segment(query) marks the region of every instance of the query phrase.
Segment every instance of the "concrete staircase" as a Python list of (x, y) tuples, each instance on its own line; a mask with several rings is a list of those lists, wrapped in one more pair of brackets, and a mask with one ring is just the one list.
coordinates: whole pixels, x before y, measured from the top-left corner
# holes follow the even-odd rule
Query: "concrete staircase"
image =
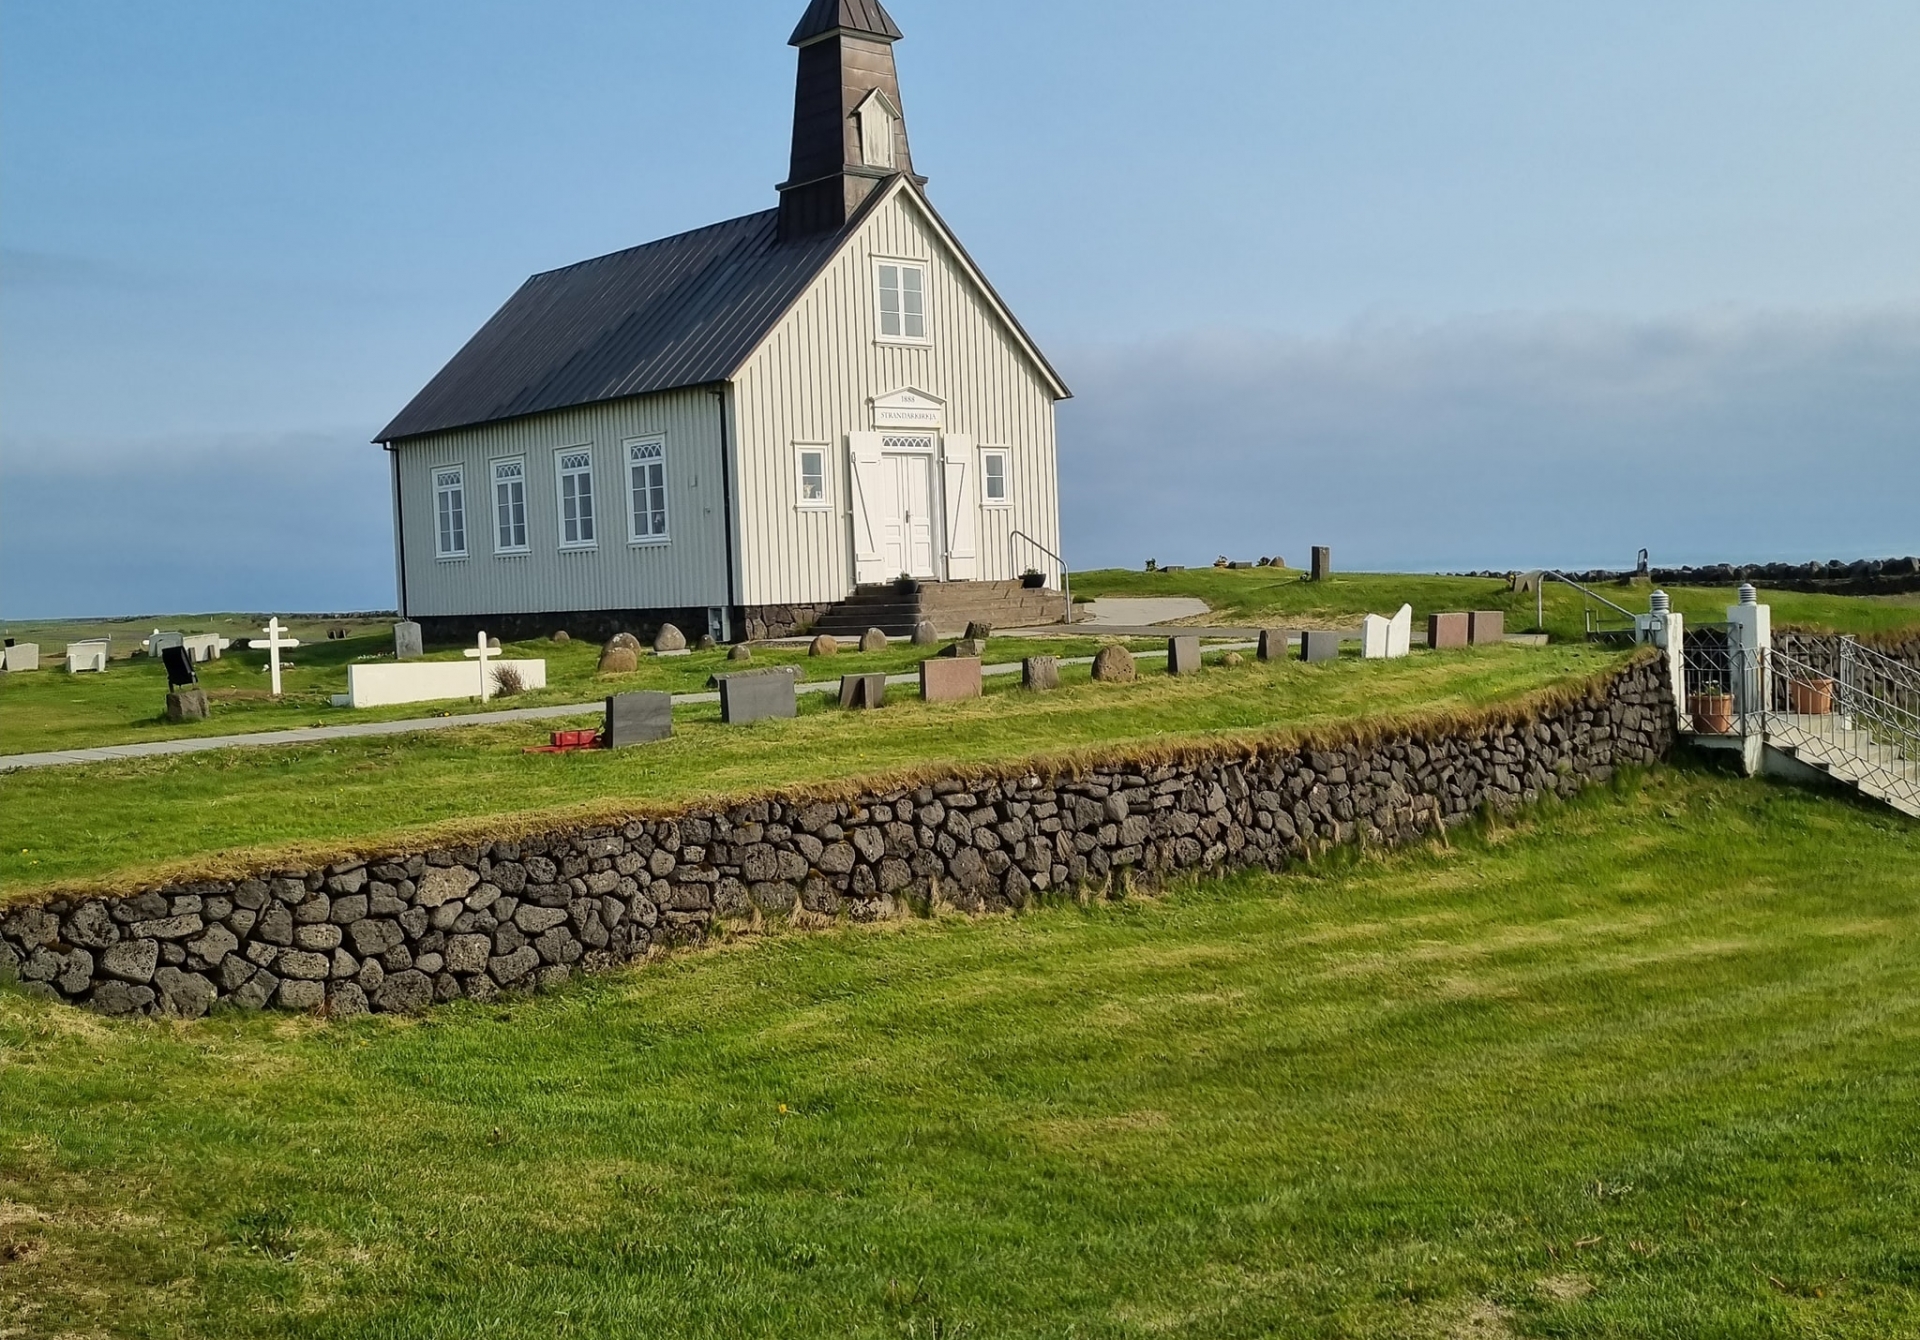
[(873, 627), (893, 636), (910, 636), (920, 621), (932, 621), (938, 636), (961, 636), (969, 623), (982, 622), (996, 628), (1043, 626), (1063, 621), (1067, 605), (1062, 592), (1050, 589), (1027, 590), (1020, 582), (922, 582), (916, 592), (904, 593), (891, 584), (859, 587), (853, 596), (830, 609), (816, 624), (814, 631), (842, 638), (857, 638)]
[(1920, 761), (1905, 757), (1900, 750), (1875, 741), (1872, 733), (1832, 716), (1802, 716), (1770, 712), (1767, 717), (1766, 744), (1806, 766), (1914, 818), (1920, 818)]

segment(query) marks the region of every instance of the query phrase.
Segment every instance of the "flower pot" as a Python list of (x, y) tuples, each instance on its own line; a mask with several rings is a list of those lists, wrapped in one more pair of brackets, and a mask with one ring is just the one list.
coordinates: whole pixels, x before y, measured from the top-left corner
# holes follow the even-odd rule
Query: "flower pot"
[(1044, 589), (1047, 581), (1046, 576), (1038, 572), (1028, 572), (1022, 576), (1021, 583), (1024, 589), (1033, 590)]
[(1733, 729), (1733, 698), (1730, 694), (1709, 693), (1693, 695), (1688, 702), (1696, 733), (1722, 735), (1731, 734)]
[(1835, 683), (1832, 679), (1823, 677), (1809, 680), (1789, 680), (1788, 693), (1791, 714), (1807, 716), (1823, 716), (1832, 714)]

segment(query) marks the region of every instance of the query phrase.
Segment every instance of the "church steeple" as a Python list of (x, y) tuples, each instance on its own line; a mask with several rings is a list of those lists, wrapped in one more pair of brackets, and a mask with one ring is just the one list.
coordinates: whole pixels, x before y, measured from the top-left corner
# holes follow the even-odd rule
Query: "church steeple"
[(792, 150), (788, 180), (781, 184), (781, 234), (786, 237), (805, 236), (841, 227), (880, 183), (898, 172), (914, 175), (891, 44), (903, 36), (878, 0), (812, 0), (789, 42), (799, 49)]

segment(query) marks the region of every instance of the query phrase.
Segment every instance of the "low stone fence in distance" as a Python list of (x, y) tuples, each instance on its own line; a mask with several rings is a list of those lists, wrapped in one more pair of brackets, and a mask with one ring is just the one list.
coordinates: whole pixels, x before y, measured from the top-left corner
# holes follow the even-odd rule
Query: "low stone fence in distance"
[(888, 919), (935, 899), (972, 913), (1011, 909), (1050, 892), (1109, 887), (1119, 873), (1146, 887), (1184, 874), (1282, 866), (1336, 843), (1400, 844), (1466, 821), (1487, 806), (1504, 811), (1610, 779), (1616, 768), (1662, 760), (1674, 742), (1675, 708), (1662, 662), (1643, 655), (1600, 682), (1467, 717), (1413, 727), (1379, 723), (1276, 740), (1125, 749), (1036, 775), (969, 773), (823, 797), (769, 798), (483, 844), (342, 860), (323, 869), (271, 871), (249, 879), (177, 884), (127, 897), (55, 898), (0, 917), (0, 969), (34, 992), (113, 1014), (201, 1015), (219, 1002), (246, 1009), (414, 1012), (433, 1003), (545, 987), (667, 947), (701, 944), (717, 919), (785, 918), (797, 924)]

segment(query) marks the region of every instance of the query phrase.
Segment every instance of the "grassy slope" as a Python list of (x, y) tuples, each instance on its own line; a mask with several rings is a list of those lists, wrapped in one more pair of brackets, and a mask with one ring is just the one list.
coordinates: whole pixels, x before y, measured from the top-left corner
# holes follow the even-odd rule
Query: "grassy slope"
[(1249, 664), (1177, 680), (1155, 673), (1133, 686), (1093, 685), (1085, 668), (1070, 668), (1060, 693), (1031, 696), (1010, 679), (991, 681), (988, 697), (969, 703), (928, 705), (910, 689), (879, 714), (851, 714), (812, 698), (797, 720), (723, 728), (713, 707), (681, 709), (673, 741), (614, 753), (525, 756), (555, 723), (467, 728), (376, 740), (245, 750), (0, 775), (0, 896), (187, 858), (207, 858), (292, 843), (342, 845), (442, 821), (531, 814), (582, 805), (652, 805), (948, 763), (995, 763), (1121, 741), (1167, 741), (1200, 734), (1318, 725), (1399, 710), (1442, 711), (1479, 706), (1594, 673), (1618, 661), (1614, 654), (1578, 647), (1417, 655), (1404, 661)]
[[(1075, 599), (1093, 599), (1103, 596), (1192, 596), (1207, 601), (1213, 612), (1210, 621), (1225, 625), (1300, 624), (1355, 628), (1364, 613), (1392, 614), (1403, 603), (1413, 604), (1420, 630), (1428, 614), (1442, 610), (1504, 610), (1509, 631), (1525, 630), (1535, 623), (1535, 598), (1509, 592), (1506, 581), (1421, 575), (1381, 574), (1337, 574), (1324, 584), (1307, 583), (1297, 571), (1200, 569), (1170, 574), (1107, 570), (1074, 575)], [(1920, 627), (1920, 595), (1856, 598), (1766, 591), (1762, 597), (1773, 606), (1775, 626), (1800, 625), (1859, 634)], [(1590, 604), (1614, 626), (1623, 620), (1569, 588), (1555, 584), (1547, 587), (1546, 626), (1557, 637), (1576, 640), (1585, 635), (1584, 607)], [(1738, 591), (1678, 588), (1670, 591), (1675, 607), (1692, 619), (1723, 623)], [(1601, 593), (1628, 610), (1645, 610), (1647, 591), (1607, 586)]]
[[(283, 672), (284, 697), (276, 702), (267, 694), (266, 653), (231, 651), (219, 661), (200, 667), (201, 682), (215, 702), (212, 719), (198, 723), (168, 723), (163, 716), (167, 680), (161, 663), (143, 658), (116, 663), (104, 674), (71, 676), (60, 670), (0, 678), (0, 754), (476, 712), (483, 709), (476, 699), (357, 710), (332, 707), (331, 695), (347, 692), (347, 666), (358, 660), (390, 660), (391, 637), (373, 636), (303, 646), (292, 654), (296, 668)], [(502, 653), (511, 658), (547, 660), (548, 689), (493, 702), (500, 709), (586, 702), (611, 693), (648, 690), (684, 693), (705, 691), (714, 672), (790, 664), (803, 665), (806, 678), (830, 679), (844, 673), (912, 671), (933, 650), (897, 644), (886, 652), (867, 655), (854, 650), (830, 659), (808, 657), (804, 650), (759, 650), (749, 668), (728, 662), (724, 651), (694, 652), (685, 657), (645, 658), (631, 675), (598, 675), (599, 647), (582, 643), (558, 645), (542, 641), (507, 645)], [(1079, 637), (1040, 644), (999, 638), (988, 645), (989, 658), (1008, 662), (1032, 654), (1092, 656), (1100, 643)], [(434, 652), (427, 660), (462, 660), (461, 650)]]
[(1344, 1336), (1882, 1337), (1920, 1333), (1920, 828), (1811, 793), (1668, 771), (1454, 847), (1201, 886), (1156, 903), (1044, 908), (1013, 920), (900, 926), (744, 943), (506, 1006), (454, 1006), (421, 1023), (232, 1018), (179, 1027), (109, 1022), (0, 994), (0, 1314), (26, 1334), (356, 1337), (1169, 1337)]

